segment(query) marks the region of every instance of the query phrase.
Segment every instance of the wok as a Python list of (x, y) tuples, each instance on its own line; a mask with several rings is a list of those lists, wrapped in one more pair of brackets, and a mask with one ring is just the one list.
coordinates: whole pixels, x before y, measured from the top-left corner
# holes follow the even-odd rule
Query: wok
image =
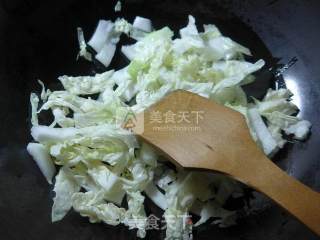
[[(6, 240), (75, 239), (80, 240), (95, 239), (136, 239), (134, 231), (128, 231), (124, 226), (112, 227), (102, 224), (90, 224), (87, 219), (72, 211), (60, 222), (52, 224), (50, 217), (52, 201), (52, 190), (26, 151), (26, 145), (31, 139), (29, 134), (30, 122), (29, 93), (35, 89), (39, 89), (35, 79), (41, 79), (51, 89), (59, 88), (56, 78), (62, 74), (74, 75), (89, 74), (102, 70), (97, 66), (81, 60), (76, 62), (77, 50), (76, 27), (82, 26), (87, 37), (92, 33), (98, 20), (102, 18), (113, 19), (117, 17), (113, 9), (115, 1), (83, 1), (67, 0), (61, 1), (19, 0), (0, 0), (0, 87), (1, 91), (0, 106), (0, 238)], [(135, 15), (148, 17), (152, 19), (156, 28), (167, 25), (176, 30), (186, 24), (188, 14), (194, 15), (199, 26), (205, 23), (214, 23), (227, 35), (251, 49), (255, 58), (262, 58), (266, 60), (268, 67), (275, 67), (282, 63), (286, 63), (295, 56), (298, 60), (296, 64), (284, 72), (282, 82), (295, 94), (294, 101), (300, 108), (300, 116), (312, 122), (312, 132), (307, 141), (290, 143), (274, 157), (275, 162), (290, 174), (315, 190), (320, 191), (320, 73), (319, 62), (320, 50), (319, 46), (320, 30), (320, 2), (316, 0), (282, 0), (238, 1), (234, 0), (209, 1), (129, 0), (124, 2), (121, 15), (132, 21)], [(269, 200), (257, 193), (251, 193), (256, 198), (251, 201), (250, 213), (240, 217), (237, 226), (225, 229), (207, 225), (195, 230), (193, 239), (250, 240), (273, 240), (284, 239), (307, 240), (319, 239), (312, 232)], [(257, 94), (274, 83), (268, 79), (263, 79), (248, 89), (248, 93)], [(145, 239), (164, 239), (164, 232), (150, 231)], [(147, 199), (146, 212), (160, 214), (159, 209)], [(127, 63), (117, 58), (112, 61), (113, 67), (119, 68)]]

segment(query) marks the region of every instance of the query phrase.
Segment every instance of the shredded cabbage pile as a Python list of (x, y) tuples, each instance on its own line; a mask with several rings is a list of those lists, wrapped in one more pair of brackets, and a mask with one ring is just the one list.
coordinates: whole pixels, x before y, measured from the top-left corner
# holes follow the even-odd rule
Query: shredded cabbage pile
[[(253, 73), (262, 68), (265, 64), (263, 60), (252, 63), (245, 61), (244, 56), (251, 55), (250, 50), (227, 37), (223, 36), (215, 25), (204, 25), (204, 32), (199, 32), (195, 24), (195, 19), (191, 15), (186, 27), (180, 29), (180, 37), (173, 39), (173, 32), (168, 26), (154, 31), (150, 19), (137, 17), (132, 25), (124, 19), (119, 19), (114, 22), (101, 20), (92, 38), (86, 43), (81, 28), (78, 28), (80, 50), (79, 55), (89, 60), (96, 59), (107, 67), (111, 61), (121, 34), (125, 34), (137, 40), (135, 44), (122, 46), (121, 51), (130, 61), (129, 65), (119, 70), (111, 70), (91, 76), (62, 76), (57, 79), (63, 84), (63, 90), (55, 91), (46, 90), (43, 84), (40, 98), (35, 93), (31, 93), (32, 125), (31, 134), (34, 140), (27, 148), (50, 185), (55, 176), (54, 189), (55, 194), (52, 210), (52, 222), (61, 220), (71, 208), (88, 218), (91, 223), (102, 222), (111, 225), (123, 224), (130, 229), (136, 229), (138, 238), (145, 238), (148, 219), (144, 207), (145, 196), (149, 197), (154, 203), (164, 210), (164, 217), (167, 221), (166, 239), (189, 239), (192, 229), (206, 222), (213, 217), (215, 224), (224, 227), (235, 224), (236, 212), (222, 208), (229, 196), (242, 196), (243, 189), (233, 180), (221, 175), (182, 170), (174, 170), (158, 160), (158, 156), (150, 146), (137, 140), (131, 132), (122, 129), (117, 118), (131, 111), (138, 113), (159, 100), (165, 95), (177, 89), (183, 89), (200, 95), (238, 111), (245, 116), (253, 138), (266, 154), (271, 156), (287, 143), (283, 135), (291, 135), (300, 141), (308, 135), (311, 124), (307, 121), (293, 116), (299, 109), (290, 101), (291, 93), (288, 89), (269, 90), (261, 101), (256, 99), (249, 104), (242, 86), (254, 81)], [(38, 115), (45, 111), (51, 111), (55, 120), (48, 126), (39, 124)], [(200, 220), (193, 224), (180, 216), (191, 213), (201, 216)], [(94, 93), (99, 95), (97, 99), (90, 98)], [(95, 52), (87, 51), (88, 44)], [(127, 201), (127, 207), (123, 207), (123, 201)]]

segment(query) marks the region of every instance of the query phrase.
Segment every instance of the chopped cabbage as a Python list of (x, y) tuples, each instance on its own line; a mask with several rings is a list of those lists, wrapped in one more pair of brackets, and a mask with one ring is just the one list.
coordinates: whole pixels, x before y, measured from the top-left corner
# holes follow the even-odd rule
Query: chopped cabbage
[(200, 219), (194, 226), (198, 226), (208, 221), (211, 217), (218, 218), (219, 218), (219, 220), (215, 220), (215, 223), (220, 225), (221, 227), (226, 226), (230, 226), (236, 224), (235, 219), (235, 212), (227, 210), (220, 206), (214, 201), (208, 201), (203, 207), (200, 213), (201, 218)]
[(108, 67), (110, 64), (112, 60), (116, 50), (116, 45), (112, 43), (106, 43), (103, 47), (98, 53), (95, 57), (98, 61), (102, 63), (105, 67)]
[(299, 140), (304, 140), (309, 132), (311, 125), (311, 124), (309, 121), (305, 120), (301, 120), (296, 123), (291, 125), (287, 128), (285, 130), (286, 133), (289, 134), (293, 134), (296, 139)]
[(157, 189), (156, 185), (154, 183), (150, 183), (146, 188), (145, 190), (144, 190), (147, 196), (159, 207), (163, 210), (167, 209), (167, 204), (165, 196), (163, 193), (161, 193), (159, 189)]
[(80, 187), (75, 180), (74, 180), (72, 175), (68, 174), (68, 172), (65, 168), (61, 168), (57, 176), (56, 175), (56, 180), (55, 185), (53, 190), (55, 193), (54, 202), (52, 208), (52, 222), (55, 222), (61, 220), (67, 213), (71, 208), (72, 206), (72, 196), (80, 190)]
[[(104, 20), (100, 20), (93, 35), (87, 44), (94, 49), (96, 53), (95, 58), (97, 60), (101, 63), (106, 67), (108, 67), (112, 60), (114, 56), (116, 48), (116, 44), (119, 42), (121, 33), (118, 28), (118, 24), (112, 23), (114, 22)], [(78, 28), (78, 39), (80, 47), (80, 51), (79, 55), (91, 61), (92, 57), (90, 53), (88, 53), (86, 49), (86, 45), (81, 28)]]
[(33, 126), (35, 126), (39, 124), (38, 122), (38, 118), (37, 111), (39, 102), (39, 98), (35, 93), (31, 93), (30, 97), (31, 109), (31, 122)]
[(61, 82), (63, 85), (64, 89), (68, 91), (69, 93), (77, 95), (86, 95), (98, 93), (102, 92), (107, 88), (112, 88), (114, 84), (111, 80), (110, 80), (114, 71), (112, 70), (99, 74), (94, 75), (96, 76), (81, 76), (75, 77), (65, 76), (61, 76), (58, 78)]
[(185, 239), (190, 239), (192, 235), (192, 226), (193, 225), (188, 222), (188, 216), (189, 216), (187, 211), (182, 211), (178, 209), (170, 207), (168, 208), (167, 208), (164, 214), (164, 216), (166, 223), (166, 240), (180, 239), (187, 240)]
[(132, 26), (128, 21), (123, 18), (120, 18), (115, 21), (115, 31), (120, 33), (124, 33), (128, 35), (129, 35), (132, 30)]
[(50, 96), (51, 92), (48, 88), (46, 91), (44, 84), (41, 80), (38, 80), (38, 83), (41, 85), (42, 89), (40, 96), (40, 97), (42, 101), (46, 101), (49, 96)]
[(115, 4), (114, 11), (116, 12), (120, 12), (122, 7), (121, 1), (117, 1), (116, 6)]
[(56, 171), (55, 168), (48, 151), (44, 145), (37, 143), (29, 143), (27, 147), (28, 152), (33, 158), (39, 167), (49, 184), (52, 184), (52, 178), (53, 178)]
[(96, 184), (105, 190), (105, 197), (109, 196), (107, 200), (112, 201), (120, 205), (125, 194), (125, 192), (123, 188), (122, 187), (122, 182), (121, 178), (108, 169), (106, 166), (101, 165), (101, 166), (89, 168), (88, 171), (88, 175), (94, 180)]
[(133, 26), (133, 27), (141, 30), (145, 32), (150, 32), (152, 31), (152, 27), (151, 20), (149, 19), (138, 16), (134, 19)]
[(87, 45), (85, 41), (84, 34), (82, 28), (78, 27), (77, 29), (77, 33), (79, 46), (80, 52), (79, 50), (78, 56), (77, 58), (81, 56), (82, 57), (89, 61), (92, 61), (92, 57), (91, 53), (87, 51)]
[(126, 212), (124, 208), (120, 208), (112, 203), (107, 203), (104, 198), (104, 194), (103, 191), (88, 191), (84, 193), (82, 192), (73, 193), (71, 201), (73, 209), (81, 214), (81, 216), (88, 217), (91, 223), (94, 223), (102, 221), (107, 224), (115, 226), (122, 222), (125, 216)]
[(127, 192), (128, 204), (128, 209), (125, 214), (125, 218), (123, 222), (123, 223), (131, 229), (137, 228), (138, 229), (137, 234), (138, 237), (143, 238), (146, 236), (147, 217), (145, 212), (143, 202), (144, 204), (144, 196), (139, 192), (133, 192), (129, 191)]
[[(139, 113), (172, 91), (182, 89), (198, 94), (244, 114), (253, 139), (267, 155), (272, 155), (286, 144), (283, 134), (290, 135), (299, 140), (305, 139), (310, 131), (311, 123), (293, 115), (299, 110), (291, 101), (291, 93), (288, 89), (269, 90), (262, 100), (255, 99), (251, 104), (241, 86), (255, 81), (253, 74), (265, 65), (263, 59), (253, 63), (245, 61), (244, 55), (251, 55), (250, 50), (222, 34), (214, 24), (204, 25), (204, 32), (199, 32), (194, 17), (189, 16), (187, 25), (179, 31), (180, 37), (174, 39), (173, 31), (168, 27), (153, 31), (151, 21), (142, 17), (137, 17), (132, 24), (120, 17), (115, 22), (100, 20), (96, 29), (88, 44), (96, 51), (95, 58), (108, 67), (112, 59), (120, 36), (123, 33), (136, 40), (135, 44), (122, 46), (121, 51), (130, 62), (127, 66), (121, 69), (108, 71), (91, 76), (62, 76), (58, 78), (62, 83), (64, 90), (49, 92), (41, 82), (42, 90), (40, 99), (34, 92), (30, 95), (31, 109), (31, 135), (36, 143), (30, 143), (27, 149), (50, 184), (55, 172), (54, 164), (61, 166), (55, 182), (54, 190), (56, 194), (52, 210), (52, 221), (61, 220), (71, 208), (88, 218), (91, 223), (102, 222), (112, 225), (124, 224), (130, 229), (137, 229), (137, 235), (142, 238), (146, 236), (148, 220), (144, 207), (144, 193), (157, 205), (164, 210), (164, 217), (166, 221), (166, 239), (191, 239), (192, 229), (214, 218), (213, 223), (225, 227), (235, 224), (236, 212), (225, 209), (224, 205), (230, 196), (242, 196), (244, 190), (237, 182), (221, 174), (190, 171), (179, 169), (174, 170), (162, 163), (157, 153), (148, 144), (139, 142), (131, 132), (121, 128), (122, 122), (129, 114)], [(92, 61), (92, 55), (88, 52), (82, 30), (78, 27), (78, 37), (80, 49), (80, 55)], [(54, 119), (50, 125), (39, 124), (37, 116), (46, 110), (51, 111)], [(189, 218), (190, 212), (200, 216), (200, 220), (193, 225)], [(119, 1), (115, 10), (119, 10)]]
[(90, 46), (98, 53), (104, 46), (107, 41), (108, 43), (109, 38), (110, 38), (114, 27), (114, 23), (110, 22), (112, 21), (100, 20), (93, 35), (89, 41), (88, 44)]
[(277, 148), (278, 146), (276, 141), (272, 136), (272, 135), (264, 122), (257, 109), (253, 108), (249, 110), (248, 114), (251, 125), (251, 126), (256, 134), (258, 141), (261, 145), (265, 154), (267, 155), (271, 155), (275, 153), (278, 149)]

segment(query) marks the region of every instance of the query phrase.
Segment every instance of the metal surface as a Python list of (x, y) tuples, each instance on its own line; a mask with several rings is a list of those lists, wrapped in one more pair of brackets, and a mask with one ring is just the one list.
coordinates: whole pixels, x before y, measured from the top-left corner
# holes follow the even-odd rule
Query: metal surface
[[(135, 233), (121, 226), (115, 228), (100, 224), (89, 224), (88, 220), (73, 212), (69, 213), (65, 219), (60, 222), (52, 224), (50, 220), (50, 214), (52, 202), (52, 192), (35, 164), (27, 154), (25, 148), (27, 142), (31, 140), (29, 134), (29, 92), (40, 88), (36, 83), (36, 79), (40, 78), (51, 88), (57, 88), (56, 77), (63, 74), (77, 75), (91, 73), (94, 68), (84, 61), (75, 62), (77, 53), (76, 26), (83, 26), (87, 37), (91, 34), (99, 18), (116, 18), (113, 11), (114, 1), (82, 1), (66, 0), (60, 3), (56, 1), (2, 0), (0, 10), (0, 87), (1, 91), (0, 106), (0, 238), (6, 240), (75, 239), (79, 240), (92, 239), (135, 239)], [(122, 14), (132, 20), (135, 15), (150, 17), (155, 23), (156, 28), (167, 24), (177, 29), (186, 24), (187, 15), (191, 13), (196, 17), (199, 25), (203, 23), (216, 23), (224, 32), (252, 49), (256, 58), (264, 58), (271, 67), (279, 60), (284, 63), (297, 56), (298, 62), (283, 74), (288, 88), (295, 94), (294, 100), (301, 110), (300, 115), (313, 123), (312, 135), (307, 141), (290, 144), (275, 157), (280, 166), (309, 186), (316, 190), (320, 191), (320, 108), (320, 70), (318, 61), (320, 54), (319, 42), (320, 10), (320, 2), (316, 0), (297, 1), (299, 0), (223, 1), (171, 1), (150, 0), (146, 1), (125, 1)], [(319, 239), (305, 227), (269, 201), (260, 196), (253, 204), (252, 214), (240, 220), (238, 225), (229, 229), (220, 229), (214, 226), (200, 228), (195, 233), (194, 239), (209, 239), (276, 240), (281, 239), (310, 240)], [(155, 231), (148, 233), (147, 239), (162, 239), (165, 234)], [(147, 213), (160, 211), (147, 199)], [(125, 63), (116, 58), (112, 65), (119, 67)], [(255, 89), (267, 87), (267, 83), (260, 83)]]

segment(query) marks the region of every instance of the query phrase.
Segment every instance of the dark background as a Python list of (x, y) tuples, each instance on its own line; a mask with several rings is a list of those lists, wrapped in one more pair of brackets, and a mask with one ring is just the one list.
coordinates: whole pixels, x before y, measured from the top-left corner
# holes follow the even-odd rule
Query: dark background
[[(121, 226), (115, 228), (102, 224), (89, 224), (88, 220), (71, 211), (61, 222), (51, 224), (52, 189), (48, 185), (35, 164), (26, 152), (26, 145), (31, 139), (29, 135), (29, 95), (32, 90), (41, 91), (35, 80), (40, 78), (50, 88), (57, 88), (56, 77), (63, 74), (76, 75), (92, 73), (96, 68), (82, 60), (76, 62), (78, 47), (76, 37), (76, 27), (80, 26), (84, 28), (85, 36), (89, 38), (100, 18), (115, 19), (117, 15), (113, 11), (114, 1), (84, 1), (66, 0), (62, 1), (18, 0), (0, 0), (0, 88), (1, 92), (0, 103), (0, 239), (9, 240), (62, 240), (135, 239), (135, 233)], [(153, 20), (156, 28), (167, 25), (176, 30), (187, 24), (187, 14), (194, 14), (199, 25), (203, 23), (215, 23), (226, 34), (252, 49), (256, 58), (264, 58), (271, 67), (277, 62), (286, 63), (293, 57), (298, 57), (298, 62), (283, 75), (288, 88), (295, 94), (294, 101), (301, 109), (300, 115), (313, 123), (312, 133), (308, 141), (291, 143), (274, 158), (278, 164), (290, 174), (316, 190), (320, 191), (320, 138), (319, 134), (320, 124), (320, 72), (319, 63), (320, 49), (319, 45), (320, 31), (320, 0), (301, 0), (221, 1), (175, 1), (163, 0), (131, 1), (123, 2), (122, 15), (131, 20), (137, 15), (148, 17)], [(195, 232), (194, 239), (270, 240), (277, 239), (312, 240), (318, 238), (305, 227), (267, 199), (255, 194), (260, 199), (253, 202), (252, 214), (240, 220), (238, 225), (229, 229), (220, 229), (214, 226), (201, 228)], [(163, 239), (163, 233), (153, 232), (147, 234), (147, 239)], [(147, 200), (147, 208), (148, 213), (160, 211)], [(118, 67), (125, 63), (116, 58), (113, 62), (113, 66)]]

